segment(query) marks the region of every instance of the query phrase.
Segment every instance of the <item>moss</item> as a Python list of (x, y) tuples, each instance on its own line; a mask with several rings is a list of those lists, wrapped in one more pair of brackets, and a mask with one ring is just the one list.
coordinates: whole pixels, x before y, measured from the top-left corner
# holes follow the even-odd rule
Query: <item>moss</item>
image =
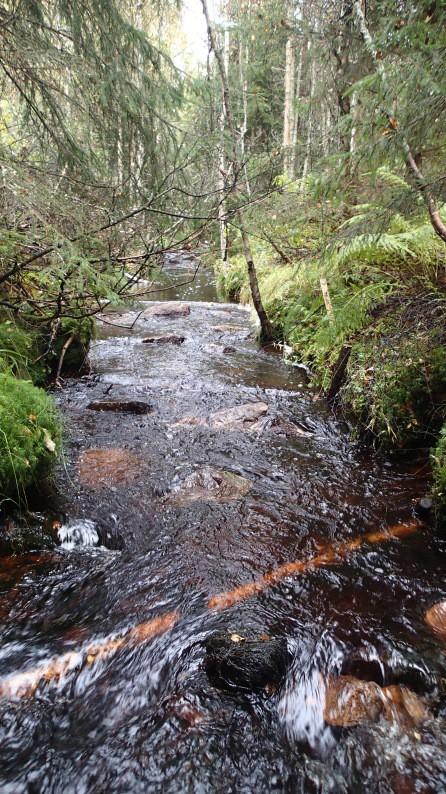
[(3, 499), (8, 498), (19, 501), (30, 486), (39, 484), (40, 480), (48, 474), (56, 458), (61, 442), (61, 430), (53, 400), (41, 389), (34, 386), (30, 382), (16, 379), (12, 374), (4, 373), (0, 375), (0, 494)]
[(358, 428), (378, 447), (389, 449), (393, 447), (399, 448), (432, 439), (438, 431), (444, 412), (444, 399), (446, 391), (446, 354), (443, 342), (444, 328), (405, 327), (404, 318), (405, 309), (400, 309), (367, 331), (362, 338), (353, 343), (347, 374), (347, 380), (340, 394), (341, 403), (351, 410), (357, 421)]
[(42, 342), (41, 335), (36, 331), (18, 324), (10, 318), (6, 317), (0, 323), (0, 372), (10, 371), (19, 378), (30, 379), (37, 383), (43, 383), (47, 374), (45, 365), (40, 357)]
[(446, 424), (444, 424), (440, 433), (437, 444), (432, 453), (433, 487), (433, 492), (436, 498), (439, 511), (443, 519), (446, 515)]

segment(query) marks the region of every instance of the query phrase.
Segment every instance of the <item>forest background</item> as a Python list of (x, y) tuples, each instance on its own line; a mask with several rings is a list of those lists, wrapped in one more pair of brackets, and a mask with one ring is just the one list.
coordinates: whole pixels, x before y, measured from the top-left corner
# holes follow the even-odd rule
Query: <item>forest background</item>
[(310, 367), (314, 386), (350, 421), (353, 435), (383, 451), (411, 455), (414, 448), (430, 449), (439, 511), (446, 500), (446, 358), (445, 354), (446, 176), (446, 2), (422, 0), (223, 0), (220, 4), (196, 0), (185, 17), (180, 1), (164, 0), (130, 3), (125, 0), (8, 0), (0, 4), (0, 466), (2, 499), (17, 501), (49, 470), (63, 442), (60, 421), (44, 386), (60, 383), (65, 374), (83, 370), (97, 313), (139, 296), (148, 297), (166, 251), (187, 247), (197, 251), (204, 266), (214, 266), (222, 295), (251, 303), (258, 317), (260, 340), (281, 346), (285, 355)]

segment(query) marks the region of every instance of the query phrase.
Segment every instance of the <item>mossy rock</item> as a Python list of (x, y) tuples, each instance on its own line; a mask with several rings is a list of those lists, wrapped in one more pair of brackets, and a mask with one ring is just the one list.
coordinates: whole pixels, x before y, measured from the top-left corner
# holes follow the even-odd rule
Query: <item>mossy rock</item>
[(16, 379), (12, 374), (2, 373), (0, 377), (0, 495), (3, 500), (10, 499), (20, 501), (31, 486), (38, 486), (41, 481), (49, 472), (56, 459), (61, 443), (61, 427), (52, 398), (41, 389), (34, 386), (30, 382)]

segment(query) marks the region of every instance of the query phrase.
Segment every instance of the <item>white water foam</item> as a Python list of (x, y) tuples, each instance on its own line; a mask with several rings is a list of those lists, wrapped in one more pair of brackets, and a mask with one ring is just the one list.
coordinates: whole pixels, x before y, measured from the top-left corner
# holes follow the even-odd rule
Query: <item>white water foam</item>
[(80, 519), (68, 523), (61, 526), (58, 531), (58, 536), (61, 543), (61, 548), (68, 550), (83, 547), (96, 547), (99, 541), (99, 536), (97, 532), (93, 521), (86, 519)]

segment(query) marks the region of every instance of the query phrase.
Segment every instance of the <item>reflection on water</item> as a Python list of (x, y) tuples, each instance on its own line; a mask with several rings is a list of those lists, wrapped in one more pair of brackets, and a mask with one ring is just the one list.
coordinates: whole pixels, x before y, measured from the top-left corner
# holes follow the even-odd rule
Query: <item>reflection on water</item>
[[(446, 790), (444, 675), (444, 643), (424, 622), (425, 609), (445, 597), (444, 541), (427, 526), (413, 523), (412, 507), (426, 486), (423, 460), (407, 466), (374, 461), (355, 447), (322, 402), (315, 401), (302, 370), (286, 366), (279, 356), (258, 349), (248, 311), (242, 307), (217, 302), (211, 273), (201, 270), (192, 282), (195, 259), (177, 255), (167, 261), (163, 283), (191, 282), (149, 297), (190, 303), (190, 315), (155, 317), (146, 298), (121, 315), (107, 315), (92, 350), (93, 375), (68, 384), (59, 398), (67, 430), (65, 461), (58, 474), (58, 510), (65, 515), (64, 540), (70, 551), (0, 560), (0, 728), (1, 790), (8, 792), (57, 792), (238, 791), (423, 793)], [(204, 640), (215, 630), (285, 637), (293, 659), (283, 684), (277, 693), (223, 693), (210, 684), (203, 668)], [(375, 682), (380, 686), (405, 686), (421, 698), (431, 716), (410, 729), (381, 718), (346, 728), (329, 726), (323, 717), (327, 683), (341, 674)], [(234, 500), (205, 499), (206, 480), (200, 481), (200, 499), (175, 500), (168, 496), (209, 468), (249, 482)], [(251, 403), (267, 404), (267, 411), (256, 428), (209, 421), (211, 415)], [(100, 400), (146, 400), (153, 412), (145, 415), (88, 411), (89, 402)], [(143, 337), (184, 335), (184, 344), (142, 344)], [(92, 542), (115, 552), (87, 552)], [(219, 599), (226, 598), (225, 609), (208, 609)], [(387, 532), (399, 525), (417, 530)]]

